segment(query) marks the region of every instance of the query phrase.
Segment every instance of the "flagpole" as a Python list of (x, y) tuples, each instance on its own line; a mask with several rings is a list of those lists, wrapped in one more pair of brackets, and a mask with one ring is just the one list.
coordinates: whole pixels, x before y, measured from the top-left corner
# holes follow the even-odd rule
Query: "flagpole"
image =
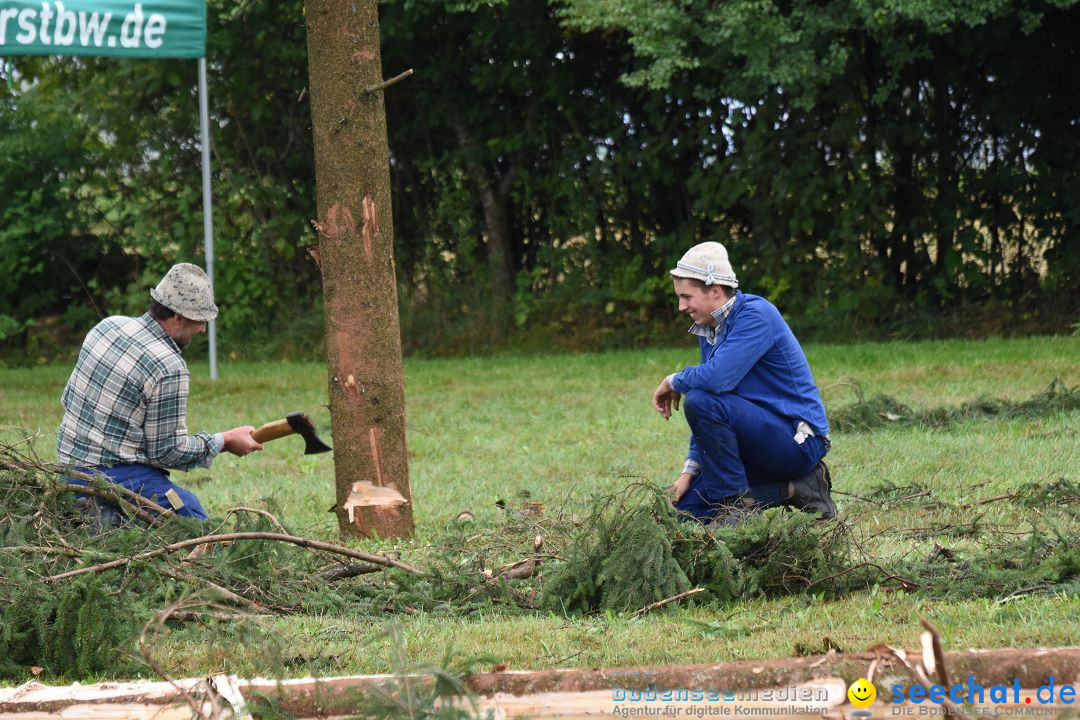
[[(204, 231), (204, 243), (206, 271), (212, 288), (214, 281), (213, 218), (212, 208), (209, 139), (208, 98), (206, 60), (205, 56), (198, 59), (198, 71), (202, 164), (203, 209)], [(210, 378), (217, 380), (216, 320), (209, 320), (208, 327)]]

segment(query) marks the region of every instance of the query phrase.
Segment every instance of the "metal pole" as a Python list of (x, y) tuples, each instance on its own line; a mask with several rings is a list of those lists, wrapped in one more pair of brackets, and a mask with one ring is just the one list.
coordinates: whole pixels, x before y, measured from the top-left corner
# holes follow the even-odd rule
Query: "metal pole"
[[(203, 216), (204, 222), (204, 242), (206, 271), (212, 288), (214, 283), (213, 214), (212, 209), (209, 138), (208, 99), (206, 57), (198, 59), (199, 98), (202, 153)], [(210, 375), (211, 379), (217, 379), (216, 321), (212, 320), (208, 322), (209, 355)]]

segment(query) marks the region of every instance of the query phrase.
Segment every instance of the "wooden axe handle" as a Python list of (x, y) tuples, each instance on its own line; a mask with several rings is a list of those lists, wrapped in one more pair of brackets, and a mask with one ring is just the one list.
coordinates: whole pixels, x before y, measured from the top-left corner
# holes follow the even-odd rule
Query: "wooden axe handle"
[(294, 433), (294, 431), (286, 419), (281, 420), (268, 423), (255, 430), (252, 434), (252, 438), (258, 442), (262, 443), (281, 438)]

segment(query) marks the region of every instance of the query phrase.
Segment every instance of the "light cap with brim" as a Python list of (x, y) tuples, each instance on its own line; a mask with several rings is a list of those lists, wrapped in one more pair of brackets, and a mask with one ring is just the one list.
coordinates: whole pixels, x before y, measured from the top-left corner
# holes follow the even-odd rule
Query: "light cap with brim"
[(173, 266), (155, 288), (150, 290), (151, 297), (163, 306), (188, 319), (203, 322), (215, 319), (218, 313), (209, 279), (203, 269), (195, 265), (187, 263), (180, 263)]
[(727, 250), (722, 244), (715, 242), (705, 242), (690, 248), (678, 262), (675, 268), (669, 271), (671, 276), (678, 278), (693, 279), (703, 282), (706, 286), (717, 285), (723, 285), (734, 288), (738, 288), (738, 281), (729, 260)]

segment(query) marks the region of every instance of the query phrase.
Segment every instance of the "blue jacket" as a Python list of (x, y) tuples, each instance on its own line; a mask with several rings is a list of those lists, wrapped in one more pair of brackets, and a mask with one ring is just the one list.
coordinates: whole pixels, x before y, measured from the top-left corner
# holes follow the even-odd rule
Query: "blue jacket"
[[(732, 393), (791, 420), (793, 433), (799, 420), (806, 421), (818, 436), (827, 436), (829, 431), (825, 409), (804, 352), (776, 307), (764, 298), (739, 291), (735, 304), (713, 346), (703, 337), (699, 337), (701, 360), (699, 365), (687, 367), (672, 378), (672, 387), (683, 395), (694, 388), (715, 394)], [(689, 459), (700, 463), (695, 441), (691, 436)]]

